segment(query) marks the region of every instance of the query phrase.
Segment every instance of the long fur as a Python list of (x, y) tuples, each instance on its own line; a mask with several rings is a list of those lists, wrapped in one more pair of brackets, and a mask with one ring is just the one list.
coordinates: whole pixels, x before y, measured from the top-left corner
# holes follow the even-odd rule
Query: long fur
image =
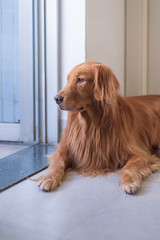
[[(69, 82), (67, 86), (59, 92), (64, 98), (63, 108), (69, 105), (75, 107), (75, 98), (78, 104), (82, 100), (81, 96), (85, 91), (84, 96), (86, 103), (86, 109), (83, 111), (69, 111), (67, 126), (64, 132), (57, 151), (50, 158), (50, 163), (49, 172), (45, 176), (41, 178), (40, 186), (42, 190), (48, 191), (54, 189), (62, 179), (65, 169), (70, 168), (75, 170), (84, 175), (93, 176), (115, 171), (121, 168), (121, 184), (122, 190), (128, 193), (134, 193), (138, 188), (143, 178), (160, 168), (160, 95), (152, 95), (136, 97), (121, 97), (119, 93), (119, 84), (115, 76), (109, 68), (103, 64), (93, 63), (85, 63), (78, 66), (72, 70), (69, 76)], [(77, 76), (77, 74), (87, 74), (87, 79), (93, 79), (90, 88), (91, 93), (87, 96), (87, 87), (81, 88), (74, 87), (75, 81), (73, 81)]]

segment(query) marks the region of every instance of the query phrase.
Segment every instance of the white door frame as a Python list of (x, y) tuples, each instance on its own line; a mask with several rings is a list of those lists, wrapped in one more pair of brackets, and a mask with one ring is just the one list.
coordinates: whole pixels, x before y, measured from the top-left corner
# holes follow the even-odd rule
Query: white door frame
[(47, 94), (46, 101), (46, 107), (47, 105), (46, 114), (46, 126), (47, 124), (46, 137), (47, 143), (57, 143), (58, 141), (59, 123), (58, 118), (59, 120), (59, 111), (57, 105), (54, 100), (54, 97), (57, 93), (59, 89), (60, 73), (60, 63), (59, 59), (60, 51), (60, 36), (59, 38), (60, 32), (60, 12), (59, 14), (60, 8), (60, 0), (47, 0), (45, 5), (46, 13), (46, 47), (46, 96)]
[(39, 139), (41, 143), (58, 143), (58, 109), (55, 103), (54, 98), (58, 90), (59, 66), (59, 58), (58, 60), (59, 52), (59, 25), (58, 27), (59, 22), (58, 17), (59, 19), (59, 0), (49, 0), (45, 1), (43, 0), (38, 0), (38, 32), (39, 30), (38, 39), (38, 50), (39, 54), (38, 59), (38, 64), (39, 72), (38, 70), (39, 78)]
[(27, 142), (33, 142), (34, 140), (34, 72), (33, 65), (34, 67), (33, 60), (33, 40), (34, 42), (33, 33), (33, 0), (20, 0), (19, 3), (19, 11), (20, 33), (20, 90), (21, 94), (20, 103), (20, 141)]

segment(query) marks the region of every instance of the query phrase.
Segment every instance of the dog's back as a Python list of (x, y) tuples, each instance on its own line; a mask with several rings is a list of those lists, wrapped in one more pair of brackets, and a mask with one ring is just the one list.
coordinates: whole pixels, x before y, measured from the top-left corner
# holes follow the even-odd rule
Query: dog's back
[(134, 107), (141, 106), (143, 105), (144, 106), (148, 108), (150, 108), (160, 114), (160, 95), (145, 95), (143, 96), (138, 96), (126, 97), (124, 98), (128, 100), (127, 101), (131, 103)]

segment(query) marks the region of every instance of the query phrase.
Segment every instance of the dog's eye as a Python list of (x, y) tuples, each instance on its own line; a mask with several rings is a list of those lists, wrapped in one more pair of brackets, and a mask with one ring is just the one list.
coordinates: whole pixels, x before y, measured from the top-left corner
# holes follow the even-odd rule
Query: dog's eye
[(77, 78), (77, 83), (83, 83), (85, 80), (81, 78)]

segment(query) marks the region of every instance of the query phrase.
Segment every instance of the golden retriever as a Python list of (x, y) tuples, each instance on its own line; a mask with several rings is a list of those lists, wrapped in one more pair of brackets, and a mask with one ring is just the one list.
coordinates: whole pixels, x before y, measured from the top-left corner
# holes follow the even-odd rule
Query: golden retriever
[(121, 181), (120, 185), (123, 191), (127, 193), (135, 193), (139, 187), (142, 180), (151, 173), (160, 169), (160, 95), (153, 95), (134, 97), (121, 97), (119, 93), (120, 86), (118, 81), (110, 68), (102, 64), (94, 62), (86, 62), (74, 67), (68, 76), (67, 86), (56, 94), (55, 100), (61, 110), (69, 111), (67, 125), (59, 144), (58, 150), (49, 157), (49, 171), (43, 176), (38, 179), (40, 181), (39, 186), (43, 191), (50, 191), (56, 188), (60, 183), (64, 175), (65, 170), (69, 168), (73, 169), (84, 175), (90, 176), (94, 176), (111, 172), (121, 169), (120, 172)]

